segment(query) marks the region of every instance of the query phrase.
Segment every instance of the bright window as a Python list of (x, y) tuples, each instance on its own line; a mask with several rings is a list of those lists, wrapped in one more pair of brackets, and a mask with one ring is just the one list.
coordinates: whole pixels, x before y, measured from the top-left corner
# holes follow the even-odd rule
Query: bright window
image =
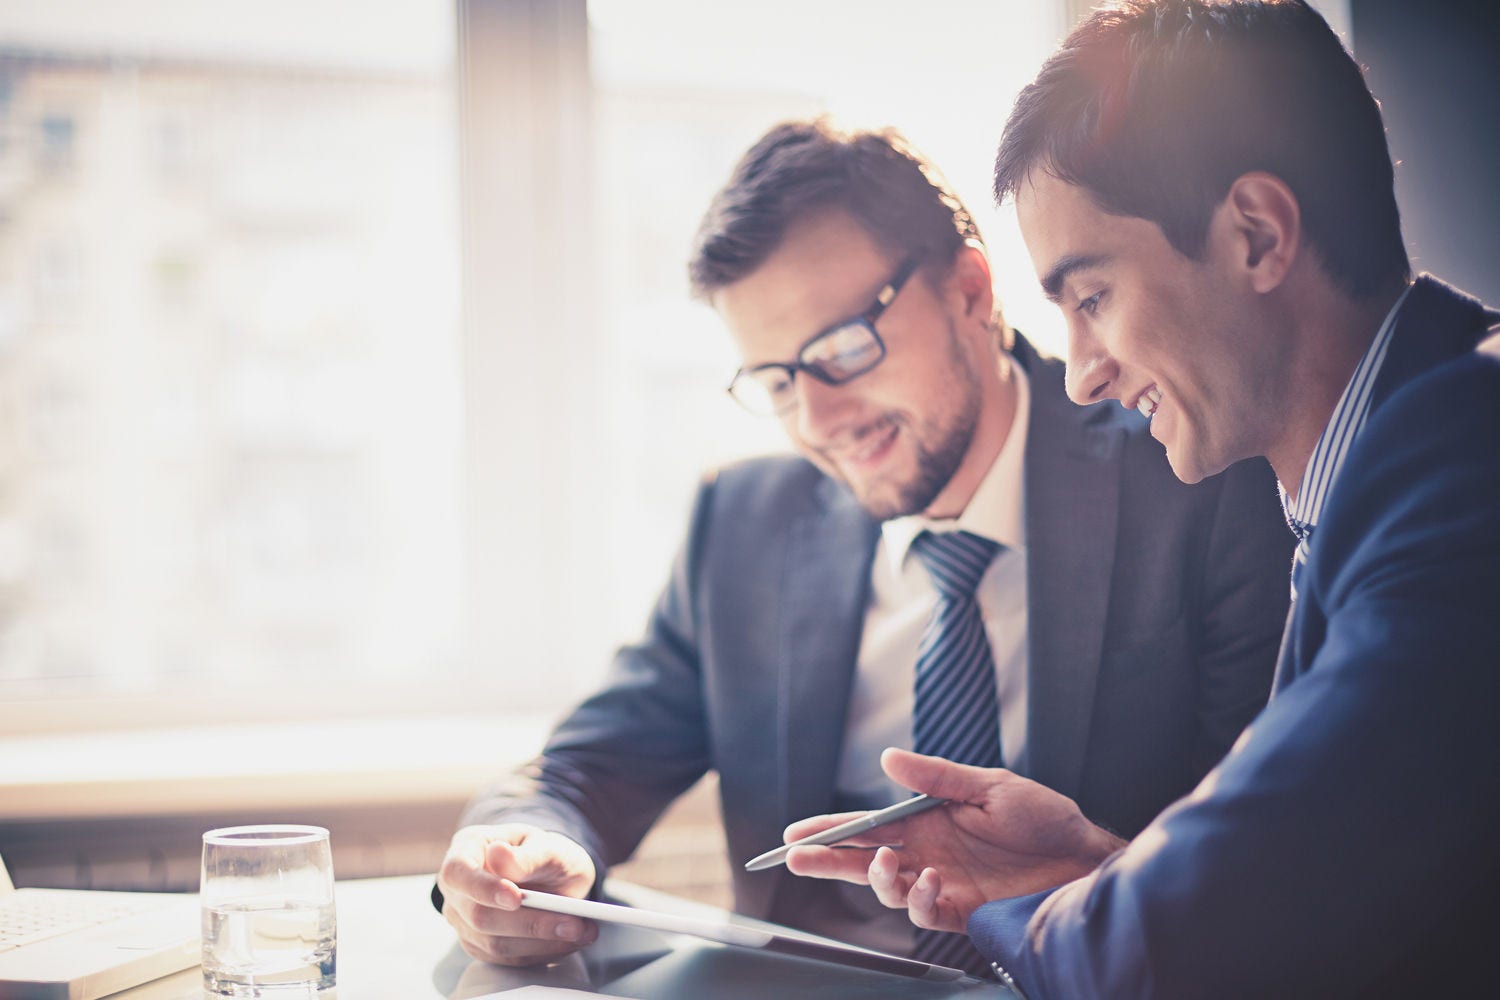
[(737, 362), (714, 314), (686, 297), (685, 259), (699, 216), (740, 153), (777, 119), (828, 112), (851, 125), (898, 125), (947, 172), (985, 231), (1007, 315), (1043, 347), (1060, 348), (1060, 322), (1041, 298), (1008, 214), (991, 208), (988, 171), (1009, 101), (1064, 30), (1063, 3), (771, 0), (751, 6), (665, 0), (401, 0), (275, 0), (187, 5), (170, 0), (46, 0), (0, 8), (0, 729), (105, 725), (136, 714), (160, 722), (414, 710), (558, 709), (595, 683), (614, 646), (637, 635), (684, 529), (688, 501), (701, 470), (739, 456), (785, 447), (774, 424), (743, 415), (722, 391)]
[(56, 709), (86, 725), (122, 711), (205, 719), (279, 701), (293, 714), (324, 698), (457, 662), (460, 651), (462, 399), (459, 395), (456, 150), (451, 9), (441, 0), (364, 3), (176, 4), (164, 0), (50, 1), (0, 11), (0, 455), (0, 697), (17, 730)]

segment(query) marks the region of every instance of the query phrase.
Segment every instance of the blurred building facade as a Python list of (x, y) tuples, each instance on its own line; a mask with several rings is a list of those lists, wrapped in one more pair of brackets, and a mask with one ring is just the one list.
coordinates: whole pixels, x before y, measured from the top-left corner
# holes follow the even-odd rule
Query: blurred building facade
[(447, 78), (12, 49), (0, 52), (0, 682), (8, 692), (139, 691), (169, 684), (277, 684), (316, 672), (352, 677), (403, 662), (453, 658), (456, 629), (458, 467), (460, 440), (452, 90)]

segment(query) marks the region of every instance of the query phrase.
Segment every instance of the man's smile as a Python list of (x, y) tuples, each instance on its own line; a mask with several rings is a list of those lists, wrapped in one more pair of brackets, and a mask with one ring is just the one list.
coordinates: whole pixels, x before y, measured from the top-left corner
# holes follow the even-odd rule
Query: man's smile
[(1154, 415), (1162, 400), (1161, 391), (1153, 384), (1145, 390), (1136, 400), (1135, 409), (1148, 419)]

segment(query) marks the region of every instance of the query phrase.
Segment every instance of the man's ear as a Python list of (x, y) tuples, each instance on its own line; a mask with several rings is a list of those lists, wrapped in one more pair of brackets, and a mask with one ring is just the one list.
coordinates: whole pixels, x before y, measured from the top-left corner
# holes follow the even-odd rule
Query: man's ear
[(1254, 290), (1263, 293), (1277, 289), (1287, 277), (1299, 255), (1301, 239), (1300, 205), (1290, 187), (1280, 178), (1270, 173), (1257, 171), (1242, 175), (1234, 181), (1220, 210), (1224, 236), (1228, 241), (1231, 266), (1242, 270)]
[(961, 315), (967, 319), (975, 318), (986, 325), (990, 322), (994, 306), (994, 293), (989, 262), (983, 247), (974, 241), (968, 239), (955, 253), (953, 266), (949, 279), (949, 293), (957, 297)]

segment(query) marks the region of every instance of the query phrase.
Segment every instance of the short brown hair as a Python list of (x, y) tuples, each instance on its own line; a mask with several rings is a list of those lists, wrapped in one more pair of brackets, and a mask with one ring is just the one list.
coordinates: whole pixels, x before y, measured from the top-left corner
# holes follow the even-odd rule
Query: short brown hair
[(714, 196), (695, 237), (688, 268), (692, 293), (700, 299), (749, 275), (777, 249), (791, 221), (827, 209), (845, 210), (886, 250), (899, 259), (950, 261), (966, 240), (982, 243), (975, 221), (938, 170), (895, 130), (843, 131), (834, 127), (826, 118), (778, 123), (766, 133), (743, 155), (725, 186)]

